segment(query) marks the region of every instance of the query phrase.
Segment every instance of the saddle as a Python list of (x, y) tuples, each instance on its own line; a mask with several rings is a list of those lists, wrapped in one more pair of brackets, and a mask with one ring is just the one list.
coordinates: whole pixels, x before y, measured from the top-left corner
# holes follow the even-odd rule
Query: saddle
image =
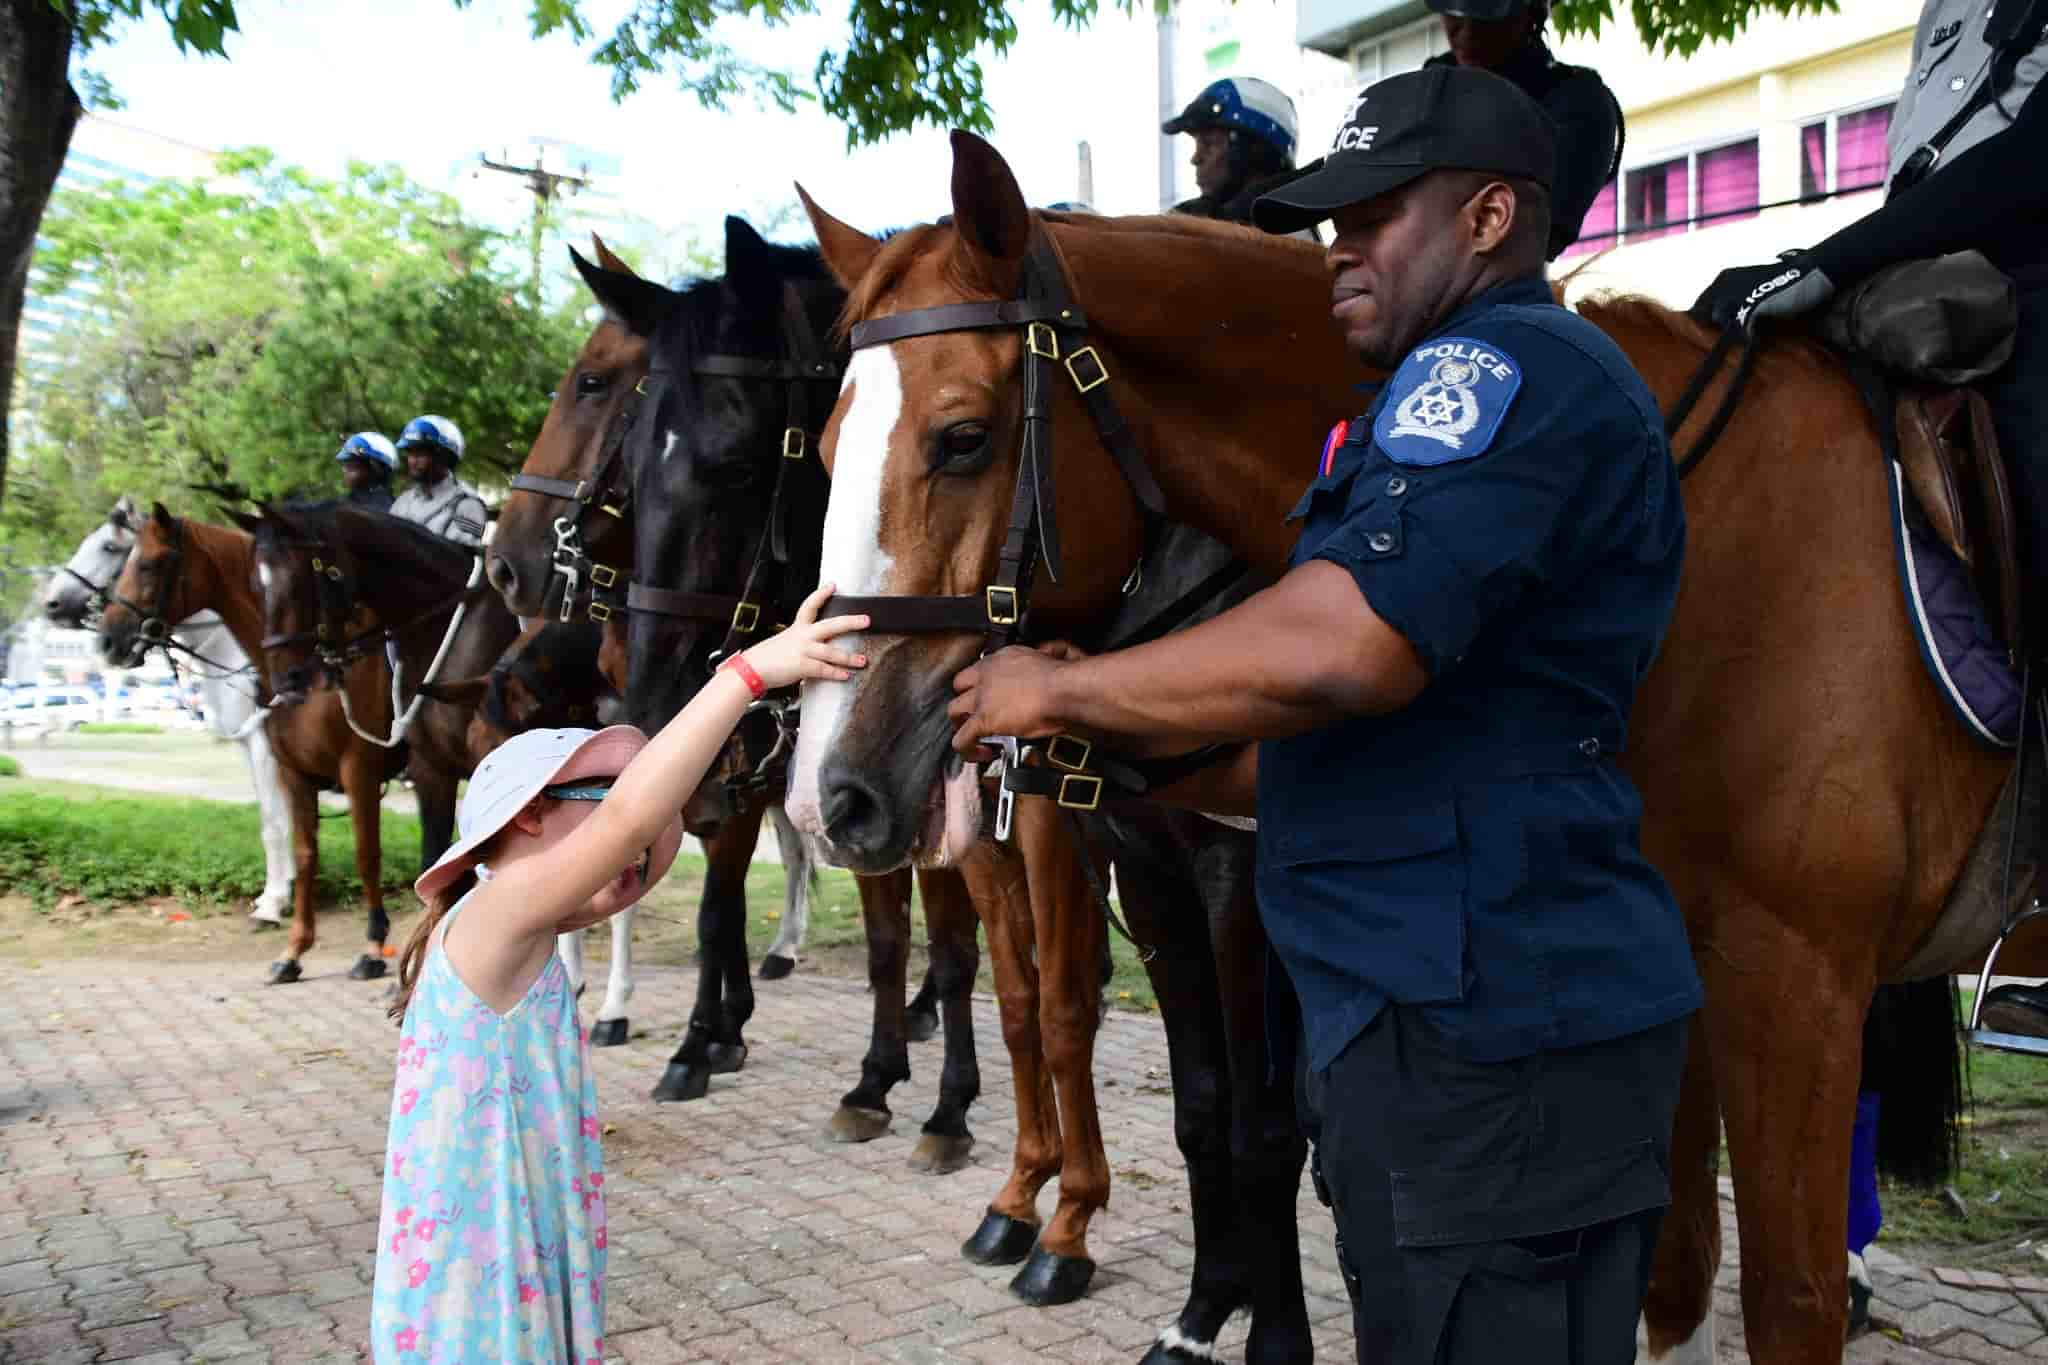
[(1899, 460), (1907, 486), (1933, 534), (1965, 570), (1978, 598), (2012, 659), (2025, 657), (2023, 584), (2016, 547), (2016, 517), (1987, 400), (1972, 386), (1937, 388), (1906, 385), (1895, 389), (1892, 414)]

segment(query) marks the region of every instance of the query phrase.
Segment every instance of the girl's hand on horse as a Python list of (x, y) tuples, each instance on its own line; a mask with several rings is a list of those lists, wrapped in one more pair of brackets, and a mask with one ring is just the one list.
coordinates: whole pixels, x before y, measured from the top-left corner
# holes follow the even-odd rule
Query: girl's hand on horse
[(818, 621), (818, 612), (835, 591), (833, 583), (822, 584), (806, 598), (789, 628), (744, 652), (744, 657), (769, 691), (807, 680), (847, 681), (853, 669), (866, 666), (867, 657), (829, 644), (837, 637), (866, 628), (871, 623), (866, 615), (845, 615)]

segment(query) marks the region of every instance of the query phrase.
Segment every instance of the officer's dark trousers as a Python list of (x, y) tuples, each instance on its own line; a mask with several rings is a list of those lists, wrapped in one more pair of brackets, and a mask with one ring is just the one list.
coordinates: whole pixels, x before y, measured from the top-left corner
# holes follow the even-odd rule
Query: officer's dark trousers
[(1303, 1079), (1306, 1127), (1318, 1138), (1319, 1187), (1333, 1204), (1340, 1258), (1352, 1293), (1359, 1365), (1620, 1365), (1634, 1361), (1636, 1325), (1668, 1192), (1670, 1136), (1685, 1053), (1685, 1019), (1615, 1040), (1497, 1063), (1475, 1063), (1457, 1054), (1423, 1008), (1389, 1005), (1325, 1072)]
[(2030, 651), (2037, 660), (2048, 654), (2048, 263), (2015, 273), (2019, 289), (2019, 324), (2014, 355), (2003, 369), (1980, 384), (1991, 407), (2000, 445), (2011, 474), (2019, 521), (2020, 552), (2028, 573)]

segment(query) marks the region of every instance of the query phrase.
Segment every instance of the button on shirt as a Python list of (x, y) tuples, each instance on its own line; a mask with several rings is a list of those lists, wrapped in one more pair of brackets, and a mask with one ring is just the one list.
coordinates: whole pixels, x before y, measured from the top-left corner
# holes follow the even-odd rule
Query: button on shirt
[(472, 548), (481, 546), (487, 515), (482, 498), (474, 489), (450, 475), (429, 490), (416, 483), (407, 487), (390, 508), (391, 514), (420, 524), (449, 540)]
[[(1889, 181), (1921, 146), (1930, 142), (1989, 78), (1994, 54), (1986, 34), (1993, 7), (1989, 0), (1928, 0), (1916, 26), (1912, 67), (1890, 121), (1888, 135)], [(2015, 65), (2011, 81), (1998, 98), (1975, 112), (1944, 147), (1937, 168), (2011, 125), (2014, 114), (2048, 73), (2048, 30)]]
[(1532, 276), (1477, 297), (1410, 353), (1364, 416), (1331, 432), (1295, 516), (1303, 526), (1292, 561), (1326, 560), (1349, 571), (1372, 608), (1413, 645), (1431, 681), (1412, 703), (1390, 715), (1357, 717), (1260, 748), (1258, 894), (1268, 933), (1301, 998), (1309, 1066), (1326, 1068), (1389, 1000), (1425, 1006), (1453, 1046), (1476, 1061), (1499, 1060), (1618, 1037), (1691, 1013), (1702, 997), (1673, 895), (1639, 850), (1640, 795), (1611, 759), (1623, 749), (1632, 697), (1652, 662), (1675, 604), (1684, 539), (1683, 510), (1657, 406), (1642, 380), (1606, 335), (1553, 302), (1544, 281)]

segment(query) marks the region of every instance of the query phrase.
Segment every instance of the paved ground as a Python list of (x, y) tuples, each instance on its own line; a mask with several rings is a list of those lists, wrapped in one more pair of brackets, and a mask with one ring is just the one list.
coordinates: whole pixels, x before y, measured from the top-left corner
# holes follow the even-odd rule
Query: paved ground
[[(317, 1361), (361, 1358), (394, 1033), (380, 1012), (381, 987), (342, 980), (349, 946), (319, 949), (303, 985), (266, 990), (220, 968), (110, 961), (26, 964), (0, 995), (0, 1361), (39, 1365), (98, 1360)], [(686, 1006), (684, 973), (655, 969), (641, 984), (636, 1019), (659, 1035), (597, 1055), (611, 1183), (611, 1347), (619, 1361), (1134, 1361), (1181, 1299), (1191, 1252), (1157, 1021), (1122, 1015), (1104, 1025), (1100, 1085), (1115, 1191), (1091, 1238), (1101, 1269), (1087, 1299), (1056, 1311), (1030, 1310), (1006, 1295), (1007, 1272), (970, 1267), (956, 1251), (1005, 1171), (1012, 1130), (1006, 1068), (990, 1002), (976, 1009), (985, 1081), (975, 1162), (949, 1177), (912, 1175), (904, 1158), (936, 1084), (936, 1043), (916, 1052), (917, 1079), (898, 1090), (896, 1132), (862, 1148), (826, 1143), (820, 1128), (856, 1072), (868, 1005), (857, 985), (798, 976), (761, 990), (748, 1069), (693, 1106), (656, 1106), (644, 1100)], [(1873, 1335), (1851, 1345), (1853, 1361), (2048, 1361), (2048, 1282), (1978, 1283), (1879, 1260), (1880, 1310), (1916, 1347)], [(1327, 1243), (1327, 1220), (1304, 1190), (1305, 1261), (1320, 1360), (1349, 1359), (1347, 1314)], [(1724, 1360), (1743, 1360), (1730, 1266), (1719, 1294)], [(1225, 1359), (1241, 1359), (1241, 1323), (1224, 1340)]]

